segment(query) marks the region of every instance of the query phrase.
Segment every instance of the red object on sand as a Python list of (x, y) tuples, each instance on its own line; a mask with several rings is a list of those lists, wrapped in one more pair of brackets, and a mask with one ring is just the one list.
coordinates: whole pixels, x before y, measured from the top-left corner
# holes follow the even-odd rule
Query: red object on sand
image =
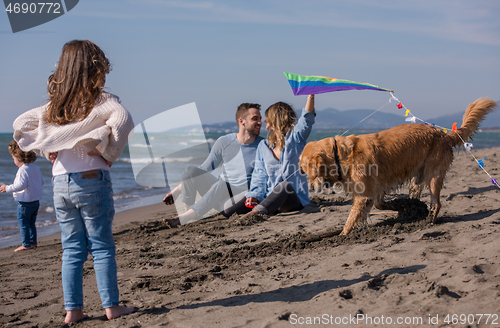
[(258, 203), (259, 202), (255, 202), (256, 201), (249, 203), (247, 202), (246, 201), (245, 206), (249, 208), (254, 208)]

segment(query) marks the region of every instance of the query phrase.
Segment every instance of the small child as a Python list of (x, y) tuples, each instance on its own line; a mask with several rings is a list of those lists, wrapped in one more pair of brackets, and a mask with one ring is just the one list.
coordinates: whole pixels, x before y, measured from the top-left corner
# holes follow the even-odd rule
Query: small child
[(37, 247), (37, 235), (35, 223), (39, 207), (39, 201), (42, 197), (43, 192), (42, 188), (43, 184), (43, 178), (40, 169), (33, 163), (36, 159), (36, 155), (33, 151), (25, 152), (21, 150), (16, 142), (12, 141), (9, 145), (9, 151), (15, 163), (19, 168), (14, 181), (12, 185), (0, 185), (0, 192), (13, 192), (13, 196), (18, 204), (17, 212), (18, 222), (20, 229), (22, 241), (22, 245), (13, 251), (16, 252), (32, 249)]

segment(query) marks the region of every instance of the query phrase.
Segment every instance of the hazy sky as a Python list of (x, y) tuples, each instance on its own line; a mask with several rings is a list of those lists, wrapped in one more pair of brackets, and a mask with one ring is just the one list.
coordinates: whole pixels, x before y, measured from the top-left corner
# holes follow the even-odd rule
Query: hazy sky
[[(50, 22), (23, 32), (12, 34), (6, 13), (0, 13), (0, 132), (11, 132), (13, 120), (21, 113), (42, 104), (46, 99), (46, 80), (54, 69), (64, 43), (74, 39), (90, 39), (105, 51), (114, 68), (107, 78), (108, 91), (119, 96), (123, 104), (132, 114), (136, 123), (168, 109), (195, 102), (203, 124), (233, 120), (236, 107), (243, 102), (258, 102), (265, 109), (276, 101), (290, 102), (297, 110), (305, 104), (305, 96), (293, 96), (283, 71), (304, 75), (321, 75), (373, 84), (394, 90), (396, 96), (418, 117), (425, 119), (465, 110), (466, 105), (480, 97), (489, 97), (500, 101), (500, 1), (441, 0), (395, 1), (358, 0), (342, 1), (327, 0), (181, 1), (143, 0), (83, 0), (68, 13)], [(317, 96), (316, 108), (320, 110), (329, 107), (341, 110), (358, 109), (378, 109), (390, 99), (389, 93), (374, 91), (345, 91)], [(384, 112), (400, 113), (395, 105), (384, 106)]]

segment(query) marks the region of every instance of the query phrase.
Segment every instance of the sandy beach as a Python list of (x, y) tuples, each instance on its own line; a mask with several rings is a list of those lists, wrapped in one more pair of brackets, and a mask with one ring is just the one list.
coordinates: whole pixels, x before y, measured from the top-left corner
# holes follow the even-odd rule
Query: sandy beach
[[(351, 208), (351, 200), (342, 194), (311, 194), (312, 203), (301, 211), (271, 216), (257, 216), (243, 221), (236, 215), (228, 219), (217, 216), (178, 228), (168, 230), (161, 220), (173, 214), (175, 207), (159, 204), (117, 213), (114, 224), (121, 304), (138, 309), (133, 314), (109, 321), (105, 318), (97, 290), (90, 255), (84, 270), (85, 311), (91, 318), (68, 326), (83, 327), (288, 327), (292, 326), (383, 327), (500, 327), (500, 191), (466, 151), (459, 151), (448, 173), (441, 195), (442, 206), (439, 223), (432, 225), (426, 218), (429, 195), (424, 190), (423, 203), (402, 199), (409, 192), (405, 186), (388, 197), (401, 205), (401, 212), (372, 210), (368, 224), (347, 236), (338, 236)], [(15, 247), (0, 249), (0, 327), (64, 327), (64, 313), (60, 270), (62, 253), (59, 235), (42, 238), (36, 250), (14, 253)], [(500, 182), (498, 147), (471, 151), (477, 159), (487, 158), (485, 169)]]

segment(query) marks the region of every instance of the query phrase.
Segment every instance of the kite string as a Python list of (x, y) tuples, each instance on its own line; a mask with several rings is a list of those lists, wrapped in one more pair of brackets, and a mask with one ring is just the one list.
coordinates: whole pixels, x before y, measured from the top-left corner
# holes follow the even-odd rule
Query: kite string
[(343, 136), (351, 129), (355, 127), (359, 124), (361, 123), (368, 118), (380, 110), (391, 102), (390, 99), (389, 101), (378, 109), (373, 112), (364, 118), (353, 126), (346, 130), (341, 136)]
[[(495, 181), (497, 181), (484, 169), (484, 165), (481, 165), (480, 163), (474, 155), (469, 150), (470, 155), (471, 155), (478, 165), (490, 178), (492, 182)], [(460, 134), (457, 133), (457, 134), (465, 146), (465, 143), (467, 142), (464, 141), (460, 135)], [(495, 185), (500, 189), (500, 186), (499, 186), (495, 184)]]
[(400, 103), (402, 107), (403, 108), (407, 111), (407, 115), (411, 115), (411, 117), (415, 118), (415, 119), (420, 121), (427, 125), (431, 125), (435, 127), (439, 128), (445, 131), (446, 134), (447, 132), (447, 128), (439, 126), (440, 125), (431, 124), (413, 115), (409, 109), (401, 102), (400, 102), (398, 98), (396, 98), (392, 92), (390, 92), (391, 96), (391, 97), (389, 100), (389, 102), (394, 99)]
[[(393, 99), (397, 101), (398, 101), (401, 107), (402, 108), (406, 109), (406, 114), (405, 116), (409, 115), (412, 117), (405, 120), (415, 123), (415, 120), (418, 120), (422, 122), (427, 125), (431, 125), (437, 128), (443, 129), (446, 134), (448, 130), (449, 129), (433, 124), (431, 124), (413, 115), (409, 109), (401, 102), (400, 102), (398, 98), (396, 98), (392, 92), (390, 92), (391, 96), (389, 100), (390, 103)], [(467, 144), (460, 135), (460, 134), (457, 133), (458, 137), (459, 137), (468, 153), (471, 155), (478, 165), (490, 178), (492, 183), (500, 189), (500, 186), (492, 176), (488, 173), (484, 167), (484, 165), (474, 156), (470, 150), (466, 145)], [(470, 146), (472, 146), (471, 143)]]

